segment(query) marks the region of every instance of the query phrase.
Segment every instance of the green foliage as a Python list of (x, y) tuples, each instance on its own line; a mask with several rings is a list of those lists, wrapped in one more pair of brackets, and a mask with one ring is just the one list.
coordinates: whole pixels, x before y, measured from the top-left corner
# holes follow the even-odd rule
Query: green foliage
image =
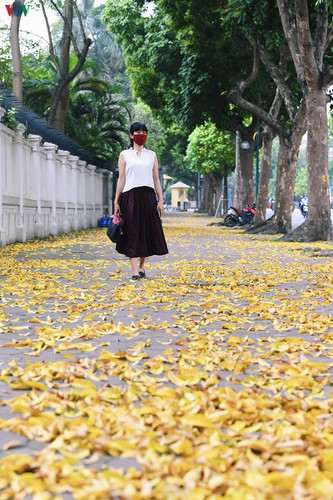
[(120, 151), (125, 147), (127, 136), (127, 129), (126, 124), (128, 120), (128, 113), (125, 115), (126, 104), (118, 94), (112, 92), (112, 88), (109, 83), (106, 92), (98, 93), (87, 89), (83, 92), (77, 92), (71, 101), (65, 124), (66, 126), (66, 133), (86, 149), (93, 152), (102, 158), (109, 159), (116, 163)]
[[(1, 122), (9, 128), (15, 131), (18, 127), (19, 123), (17, 116), (18, 110), (16, 107), (11, 107), (13, 108), (8, 109), (3, 117), (2, 116)], [(0, 93), (0, 105), (3, 97)]]
[(231, 171), (234, 164), (234, 140), (231, 134), (219, 131), (213, 123), (209, 122), (204, 122), (206, 124), (196, 127), (189, 137), (186, 158), (186, 162), (191, 170), (205, 174), (212, 172), (222, 172), (222, 168), (227, 165)]
[(177, 123), (185, 132), (190, 133), (196, 125), (203, 124), (208, 118), (217, 124), (218, 128), (231, 129), (234, 125), (235, 112), (230, 110), (225, 91), (243, 75), (248, 75), (252, 66), (252, 49), (249, 44), (233, 43), (221, 22), (221, 9), (219, 0), (212, 1), (209, 5), (196, 2), (180, 2), (169, 4), (161, 0), (155, 3), (154, 15), (147, 17), (140, 15), (145, 2), (135, 2), (127, 0), (108, 0), (104, 13), (104, 17), (109, 29), (123, 49), (134, 97), (138, 97), (148, 104), (155, 115), (167, 126)]
[(0, 84), (7, 86), (11, 86), (12, 76), (12, 72), (11, 51), (9, 37), (9, 31), (7, 26), (0, 26), (0, 66), (1, 70), (0, 75)]

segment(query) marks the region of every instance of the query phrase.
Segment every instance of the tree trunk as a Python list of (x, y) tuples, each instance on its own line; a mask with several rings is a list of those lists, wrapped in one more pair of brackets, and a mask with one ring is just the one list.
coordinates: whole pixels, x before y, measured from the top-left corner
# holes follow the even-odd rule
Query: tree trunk
[(223, 201), (222, 214), (226, 214), (228, 211), (228, 202), (229, 204), (228, 195), (228, 166), (226, 165), (224, 165), (223, 178)]
[[(20, 13), (20, 7), (24, 4), (24, 0), (16, 0), (14, 4), (12, 5), (12, 12), (10, 28), (10, 39), (12, 58), (13, 80), (13, 93), (21, 102), (23, 97), (23, 81), (22, 58), (20, 49), (19, 36), (19, 30), (22, 14), (21, 10), (21, 15), (17, 15)], [(18, 11), (13, 10), (16, 7)]]
[(252, 205), (254, 202), (254, 195), (253, 172), (253, 164), (254, 146), (254, 142), (255, 141), (251, 140), (249, 149), (242, 149), (240, 146), (240, 178), (239, 195), (236, 205), (239, 209), (243, 209), (247, 204)]
[[(218, 217), (222, 217), (223, 209), (223, 188), (222, 183), (224, 179), (224, 175), (220, 174), (214, 172), (214, 175), (212, 180), (214, 193), (216, 195), (213, 197), (212, 214), (215, 215), (215, 213)], [(217, 213), (217, 209), (219, 209), (218, 211)]]
[(332, 239), (332, 229), (329, 190), (328, 159), (328, 134), (326, 105), (327, 105), (325, 88), (324, 90), (314, 90), (310, 92), (307, 97), (307, 122), (308, 126), (307, 159), (307, 167), (309, 191), (308, 190), (309, 206), (309, 217), (307, 222), (310, 224), (311, 220), (315, 220), (315, 232), (309, 234), (310, 240), (317, 239), (328, 240)]
[(258, 228), (257, 232), (264, 232), (268, 234), (273, 234), (280, 233), (285, 234), (291, 230), (292, 214), (294, 207), (294, 193), (296, 166), (301, 141), (306, 131), (306, 106), (303, 101), (295, 117), (292, 129), (287, 136), (285, 133), (279, 133), (279, 148), (276, 181), (275, 208), (273, 217), (266, 222), (265, 226)]
[[(242, 210), (247, 204), (252, 205), (254, 201), (253, 166), (254, 143), (253, 134), (255, 127), (252, 123), (247, 129), (242, 130), (241, 139), (239, 135), (235, 140), (239, 142), (236, 145), (236, 153), (237, 157), (235, 175), (235, 187), (233, 205)], [(247, 149), (242, 148), (242, 143), (248, 143)]]
[[(313, 8), (312, 4), (306, 0), (296, 0), (292, 2), (285, 0), (276, 0), (279, 10), (285, 36), (287, 40), (298, 78), (303, 90), (303, 98), (306, 102), (307, 112), (307, 127), (308, 131), (307, 146), (309, 216), (305, 222), (284, 239), (289, 240), (305, 241), (332, 240), (332, 227), (329, 194), (328, 161), (328, 145), (326, 99), (326, 90), (333, 80), (333, 73), (328, 65), (325, 69), (325, 53), (329, 56), (331, 48), (332, 33), (330, 27), (332, 8), (329, 2), (320, 2)], [(311, 7), (311, 16), (308, 12)], [(314, 23), (314, 13), (316, 18)]]
[(313, 241), (322, 240), (326, 241), (332, 239), (332, 232), (331, 213), (329, 193), (328, 156), (328, 141), (327, 118), (326, 107), (327, 103), (325, 91), (315, 89), (307, 94), (307, 125), (308, 129), (307, 144), (307, 163), (308, 185), (308, 203), (309, 213), (308, 217), (302, 225), (298, 227), (284, 238), (284, 240), (291, 241)]
[(221, 195), (222, 191), (222, 185), (221, 187), (222, 178), (221, 174), (218, 174), (214, 173), (205, 174), (203, 178), (203, 183), (202, 187), (203, 191), (202, 201), (200, 209), (200, 212), (204, 212), (211, 216), (215, 215), (219, 199)]
[(284, 234), (291, 230), (292, 215), (294, 207), (294, 189), (295, 183), (296, 165), (298, 154), (298, 146), (296, 149), (285, 137), (279, 137), (279, 147), (277, 171), (275, 212), (273, 218), (273, 222), (274, 232), (276, 232)]
[(209, 209), (209, 201), (211, 197), (211, 184), (209, 179), (207, 175), (205, 174), (203, 175), (202, 184), (202, 197), (200, 207), (200, 212), (208, 213)]
[(266, 211), (269, 191), (270, 171), (272, 148), (272, 144), (275, 134), (270, 128), (267, 128), (262, 135), (262, 153), (260, 175), (258, 197), (256, 205), (256, 213), (253, 226), (254, 229), (265, 224), (266, 222)]
[(63, 132), (65, 129), (65, 118), (68, 105), (69, 91), (69, 82), (66, 82), (69, 74), (69, 63), (71, 40), (73, 21), (73, 0), (66, 0), (65, 5), (65, 18), (63, 28), (62, 37), (60, 43), (60, 79), (57, 91), (56, 93), (57, 99), (56, 105), (52, 104), (49, 115), (49, 124)]
[[(48, 117), (48, 123), (64, 133), (65, 127), (65, 118), (68, 106), (70, 92), (69, 85), (79, 73), (86, 59), (90, 45), (93, 41), (86, 37), (81, 20), (79, 11), (76, 6), (76, 13), (79, 19), (80, 32), (83, 40), (83, 49), (79, 50), (76, 38), (73, 34), (74, 0), (65, 0), (65, 7), (63, 14), (58, 7), (54, 2), (53, 5), (61, 16), (63, 20), (63, 28), (62, 37), (60, 43), (60, 59), (55, 55), (51, 32), (43, 0), (40, 2), (48, 31), (49, 41), (49, 50), (54, 64), (57, 69), (59, 79), (57, 87), (53, 96)], [(70, 51), (72, 45), (78, 58), (78, 60), (74, 68), (70, 72)]]

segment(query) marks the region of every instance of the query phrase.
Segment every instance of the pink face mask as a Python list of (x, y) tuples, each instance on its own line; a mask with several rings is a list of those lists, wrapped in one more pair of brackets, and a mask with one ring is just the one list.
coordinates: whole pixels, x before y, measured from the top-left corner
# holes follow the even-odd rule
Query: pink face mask
[(146, 143), (147, 137), (147, 135), (145, 134), (134, 134), (133, 136), (133, 140), (137, 145), (142, 146)]

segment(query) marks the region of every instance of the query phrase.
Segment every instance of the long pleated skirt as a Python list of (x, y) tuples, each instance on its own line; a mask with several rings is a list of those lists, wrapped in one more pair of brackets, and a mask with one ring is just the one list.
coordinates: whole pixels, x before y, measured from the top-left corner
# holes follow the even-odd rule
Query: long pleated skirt
[(123, 230), (123, 234), (118, 241), (116, 248), (117, 252), (128, 257), (148, 257), (154, 255), (164, 255), (168, 253), (168, 249), (162, 227), (161, 221), (157, 209), (156, 195), (154, 189), (147, 187), (138, 187), (124, 193), (120, 196), (119, 203), (122, 216), (124, 221)]

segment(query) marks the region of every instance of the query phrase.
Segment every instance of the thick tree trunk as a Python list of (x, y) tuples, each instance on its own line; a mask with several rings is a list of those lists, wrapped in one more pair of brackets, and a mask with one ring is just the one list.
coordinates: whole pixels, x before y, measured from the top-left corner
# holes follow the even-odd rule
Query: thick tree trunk
[(296, 165), (298, 153), (298, 147), (293, 146), (285, 137), (279, 137), (279, 149), (277, 171), (275, 212), (271, 222), (275, 232), (284, 234), (291, 230), (292, 213), (294, 208), (294, 189), (295, 183)]
[(215, 215), (219, 202), (222, 192), (222, 175), (218, 173), (214, 172), (209, 174), (209, 178), (211, 186), (211, 196), (209, 200), (209, 204), (208, 213), (210, 215)]
[(254, 142), (251, 140), (249, 149), (244, 149), (240, 148), (240, 176), (241, 184), (239, 190), (239, 198), (237, 202), (236, 206), (241, 209), (248, 204), (251, 205), (254, 203), (254, 195), (253, 172), (253, 166)]
[[(242, 210), (246, 204), (252, 205), (254, 202), (253, 167), (254, 142), (252, 136), (253, 128), (251, 127), (248, 134), (242, 136), (242, 139), (238, 139), (240, 145), (236, 146), (237, 162), (235, 174), (235, 185), (234, 198), (233, 205)], [(240, 146), (246, 141), (248, 144), (248, 149), (245, 149)]]
[(62, 132), (65, 132), (65, 119), (68, 106), (69, 96), (69, 87), (67, 84), (60, 96), (54, 119), (52, 125), (54, 127), (58, 130)]
[(275, 134), (270, 128), (264, 131), (262, 138), (262, 151), (261, 164), (259, 184), (258, 197), (256, 205), (256, 213), (254, 221), (253, 228), (255, 228), (264, 225), (266, 222), (266, 211), (269, 191), (270, 171), (272, 148), (272, 144)]
[(329, 191), (328, 156), (328, 147), (327, 108), (326, 93), (325, 89), (310, 91), (307, 97), (307, 122), (308, 126), (307, 149), (307, 167), (309, 189), (308, 193), (309, 203), (309, 223), (313, 218), (316, 223), (316, 233), (311, 236), (323, 240), (332, 239), (332, 230)]
[(306, 106), (304, 102), (300, 105), (298, 112), (295, 117), (292, 130), (288, 136), (285, 134), (279, 134), (279, 149), (277, 171), (276, 181), (275, 206), (275, 211), (273, 217), (267, 221), (265, 225), (257, 229), (257, 232), (264, 232), (268, 234), (273, 234), (280, 233), (285, 234), (291, 230), (292, 214), (294, 207), (294, 193), (296, 166), (301, 141), (306, 131)]
[(285, 36), (287, 40), (298, 78), (303, 90), (303, 97), (306, 101), (308, 138), (307, 148), (309, 216), (304, 223), (285, 237), (286, 240), (311, 241), (332, 239), (332, 227), (329, 197), (328, 160), (327, 117), (326, 110), (326, 90), (332, 82), (333, 74), (330, 66), (324, 67), (326, 52), (328, 62), (332, 37), (332, 32), (330, 27), (332, 8), (329, 2), (318, 2), (314, 11), (311, 3), (306, 0), (295, 0), (291, 2), (287, 0), (276, 0), (279, 10)]
[(328, 142), (327, 119), (326, 104), (327, 106), (326, 93), (324, 90), (313, 90), (307, 94), (307, 123), (308, 127), (307, 146), (308, 199), (309, 215), (303, 224), (287, 235), (284, 239), (290, 241), (313, 241), (322, 240), (326, 241), (332, 239), (332, 232), (331, 213), (329, 193), (328, 156)]
[(204, 175), (202, 181), (202, 196), (200, 208), (200, 212), (203, 212), (208, 213), (209, 211), (209, 201), (212, 195), (211, 186), (210, 180), (209, 179), (207, 175)]
[(264, 232), (268, 234), (274, 234), (278, 233), (285, 234), (291, 231), (292, 214), (294, 207), (294, 193), (296, 166), (299, 148), (303, 133), (298, 137), (294, 137), (292, 142), (284, 137), (279, 137), (280, 144), (279, 149), (277, 171), (275, 203), (275, 211), (273, 217), (267, 221), (265, 225), (258, 228), (257, 232)]
[[(22, 10), (20, 16), (20, 6), (24, 4), (24, 0), (16, 0), (15, 4), (12, 5), (12, 12), (10, 28), (10, 39), (12, 58), (13, 80), (13, 93), (21, 102), (23, 97), (23, 81), (22, 58), (20, 49), (19, 36), (19, 30), (22, 14)], [(15, 6), (17, 9), (15, 12)]]
[(228, 212), (228, 202), (229, 204), (228, 195), (228, 166), (226, 165), (224, 166), (223, 179), (223, 202), (222, 213), (225, 214)]

